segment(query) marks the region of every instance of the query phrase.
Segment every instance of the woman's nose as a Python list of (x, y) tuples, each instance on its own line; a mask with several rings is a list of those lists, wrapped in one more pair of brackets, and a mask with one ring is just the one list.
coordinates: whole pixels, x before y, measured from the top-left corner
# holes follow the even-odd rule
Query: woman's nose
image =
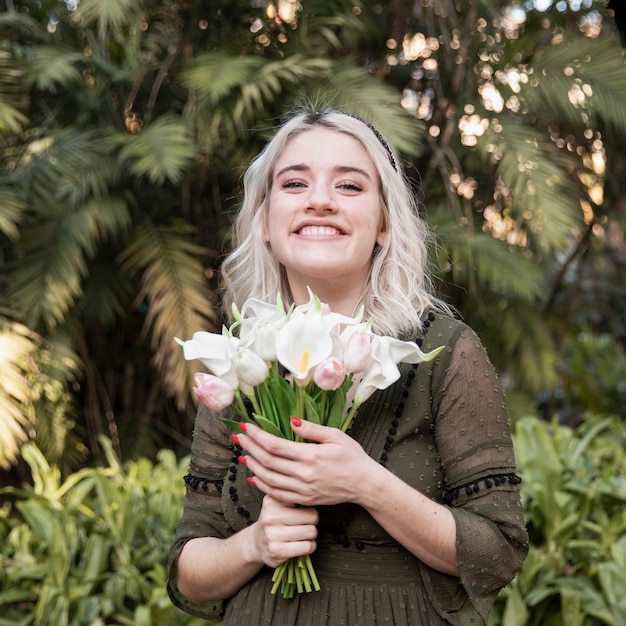
[(308, 199), (309, 208), (319, 211), (327, 211), (334, 212), (337, 208), (336, 202), (331, 190), (325, 185), (316, 185), (311, 187), (311, 190)]

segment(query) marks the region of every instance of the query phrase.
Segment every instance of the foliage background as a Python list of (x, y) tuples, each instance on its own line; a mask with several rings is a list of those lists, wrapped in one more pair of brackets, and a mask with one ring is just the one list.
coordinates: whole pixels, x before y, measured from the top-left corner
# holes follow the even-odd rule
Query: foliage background
[[(188, 449), (195, 408), (189, 392), (193, 365), (185, 362), (172, 338), (219, 327), (219, 263), (229, 246), (230, 226), (239, 196), (241, 174), (284, 115), (307, 100), (351, 111), (374, 123), (395, 149), (414, 182), (424, 216), (438, 236), (431, 260), (439, 291), (480, 334), (506, 386), (513, 418), (532, 415), (582, 429), (597, 414), (623, 421), (626, 403), (626, 288), (625, 201), (626, 75), (622, 33), (615, 26), (618, 3), (599, 0), (439, 0), (386, 0), (375, 3), (352, 0), (213, 0), (8, 0), (0, 19), (0, 470), (3, 484), (32, 484), (33, 466), (20, 452), (31, 441), (61, 482), (91, 467), (156, 461), (166, 448), (182, 458)], [(536, 568), (561, 584), (548, 557)], [(594, 616), (603, 623), (625, 624), (623, 612), (616, 617)], [(582, 565), (575, 568), (585, 581), (597, 575)], [(519, 578), (525, 604), (530, 588)], [(5, 529), (15, 521), (10, 507)], [(553, 586), (544, 598), (559, 597)], [(611, 517), (604, 499), (598, 506)]]

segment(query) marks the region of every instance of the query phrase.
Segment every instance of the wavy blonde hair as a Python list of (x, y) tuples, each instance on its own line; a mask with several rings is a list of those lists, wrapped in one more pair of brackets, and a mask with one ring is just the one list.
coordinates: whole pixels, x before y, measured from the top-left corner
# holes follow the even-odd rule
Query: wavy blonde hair
[(319, 127), (331, 129), (348, 135), (363, 145), (370, 155), (379, 176), (384, 228), (387, 234), (383, 245), (375, 247), (368, 283), (360, 304), (364, 305), (365, 319), (374, 316), (373, 330), (381, 334), (402, 337), (413, 337), (422, 331), (421, 317), (427, 308), (449, 312), (448, 306), (434, 296), (427, 268), (427, 248), (431, 235), (425, 223), (419, 218), (415, 199), (408, 180), (401, 169), (396, 169), (396, 161), (383, 138), (367, 122), (343, 112), (327, 109), (322, 111), (297, 114), (279, 127), (272, 139), (250, 165), (243, 177), (244, 198), (234, 224), (234, 249), (224, 260), (221, 269), (224, 285), (223, 299), (225, 310), (229, 313), (233, 302), (240, 308), (245, 300), (252, 297), (271, 302), (280, 294), (287, 306), (291, 304), (292, 298), (285, 270), (278, 262), (263, 237), (268, 217), (268, 205), (275, 163), (289, 141), (301, 133)]

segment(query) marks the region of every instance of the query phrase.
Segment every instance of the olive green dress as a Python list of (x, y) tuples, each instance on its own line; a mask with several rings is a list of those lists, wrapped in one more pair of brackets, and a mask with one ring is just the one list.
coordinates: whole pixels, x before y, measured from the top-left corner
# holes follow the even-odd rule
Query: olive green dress
[(319, 508), (318, 545), (312, 559), (322, 590), (298, 594), (291, 600), (270, 593), (273, 569), (263, 568), (255, 578), (230, 599), (201, 605), (191, 603), (176, 590), (176, 561), (187, 539), (202, 536), (227, 537), (255, 521), (259, 513), (263, 494), (246, 482), (246, 468), (236, 462), (240, 450), (234, 449), (227, 428), (202, 405), (196, 419), (184, 509), (170, 553), (169, 592), (174, 603), (186, 611), (210, 619), (223, 619), (224, 625), (319, 626), (323, 625), (412, 626), (485, 624), (499, 590), (513, 578), (526, 555), (528, 547), (506, 406), (496, 373), (475, 333), (460, 321), (431, 314), (425, 324), (422, 348), (427, 351), (445, 344), (446, 348), (432, 362), (400, 366), (402, 377), (388, 389), (376, 392), (359, 410), (350, 432), (369, 454), (417, 490), (450, 507), (456, 522), (459, 578), (443, 574), (425, 565), (398, 543), (363, 508), (349, 504)]

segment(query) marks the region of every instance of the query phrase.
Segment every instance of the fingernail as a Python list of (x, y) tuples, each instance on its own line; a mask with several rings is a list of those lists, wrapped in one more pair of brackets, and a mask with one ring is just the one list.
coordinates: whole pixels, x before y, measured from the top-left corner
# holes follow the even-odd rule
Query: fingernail
[(240, 445), (240, 443), (239, 438), (237, 434), (231, 434), (230, 438), (235, 444)]
[(303, 421), (299, 418), (295, 416), (291, 416), (290, 421), (291, 419), (291, 424), (296, 427), (297, 427), (301, 426), (302, 422)]
[(247, 465), (247, 460), (245, 456), (239, 456), (238, 458), (238, 462), (243, 465)]
[(251, 485), (256, 486), (256, 482), (254, 478), (255, 477), (247, 477), (247, 482)]
[(242, 432), (246, 433), (247, 431), (247, 423), (243, 422), (239, 422), (239, 426), (242, 431)]

